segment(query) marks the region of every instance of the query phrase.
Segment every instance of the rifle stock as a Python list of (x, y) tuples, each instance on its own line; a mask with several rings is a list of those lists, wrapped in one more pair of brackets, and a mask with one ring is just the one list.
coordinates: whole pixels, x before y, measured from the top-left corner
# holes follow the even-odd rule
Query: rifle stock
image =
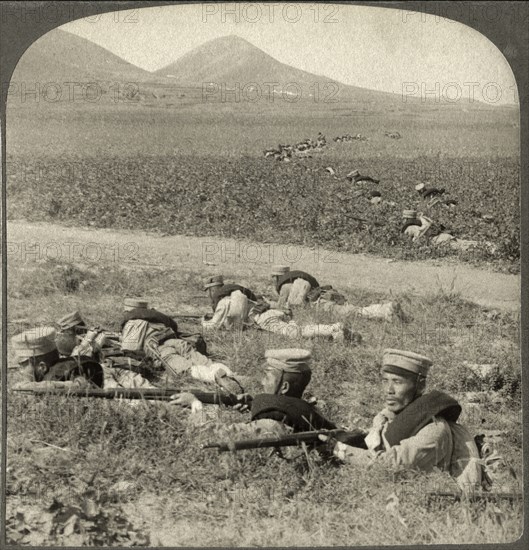
[(202, 402), (206, 404), (221, 404), (229, 406), (234, 406), (239, 402), (236, 396), (223, 392), (209, 392), (193, 389), (169, 388), (108, 388), (110, 389), (89, 388), (83, 389), (43, 387), (44, 388), (15, 388), (14, 391), (28, 394), (41, 395), (63, 395), (80, 398), (85, 397), (109, 399), (119, 399), (117, 398), (169, 401), (172, 395), (186, 392), (191, 393)]
[(346, 431), (339, 429), (333, 430), (321, 430), (304, 432), (300, 432), (272, 438), (266, 438), (242, 440), (230, 442), (214, 442), (203, 445), (202, 449), (217, 448), (219, 452), (235, 451), (262, 448), (276, 447), (297, 446), (302, 442), (309, 443), (325, 444), (317, 437), (320, 435), (325, 435), (336, 440), (349, 445), (361, 448), (367, 448), (364, 440), (365, 432), (361, 430)]

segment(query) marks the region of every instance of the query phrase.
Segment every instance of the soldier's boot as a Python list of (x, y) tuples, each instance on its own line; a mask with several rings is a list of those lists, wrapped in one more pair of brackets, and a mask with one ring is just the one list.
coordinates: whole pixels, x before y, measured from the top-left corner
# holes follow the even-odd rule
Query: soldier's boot
[(369, 306), (363, 307), (358, 311), (359, 315), (365, 318), (374, 319), (382, 319), (389, 320), (393, 314), (393, 303), (389, 302), (384, 304), (374, 304)]

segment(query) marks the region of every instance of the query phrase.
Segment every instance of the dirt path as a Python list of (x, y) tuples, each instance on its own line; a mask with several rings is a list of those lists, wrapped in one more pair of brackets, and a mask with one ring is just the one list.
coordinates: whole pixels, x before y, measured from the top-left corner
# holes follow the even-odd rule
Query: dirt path
[(8, 259), (32, 261), (49, 258), (85, 262), (116, 262), (133, 267), (151, 265), (197, 270), (200, 266), (205, 276), (211, 273), (222, 272), (228, 277), (239, 277), (247, 279), (268, 273), (271, 264), (288, 264), (311, 273), (322, 283), (331, 284), (338, 289), (357, 288), (374, 291), (399, 293), (405, 291), (418, 294), (428, 293), (441, 288), (448, 291), (460, 292), (463, 297), (484, 306), (517, 311), (520, 307), (520, 276), (492, 272), (460, 264), (444, 262), (400, 262), (365, 255), (332, 252), (327, 250), (294, 245), (262, 244), (223, 238), (175, 236), (160, 236), (141, 232), (69, 227), (47, 223), (28, 223), (21, 221), (10, 221), (7, 228)]

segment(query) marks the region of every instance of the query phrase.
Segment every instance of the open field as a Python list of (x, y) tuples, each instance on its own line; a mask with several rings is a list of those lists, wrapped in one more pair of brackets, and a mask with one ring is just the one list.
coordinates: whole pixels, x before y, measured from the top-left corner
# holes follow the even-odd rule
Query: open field
[[(522, 502), (458, 503), (448, 500), (429, 502), (424, 492), (451, 488), (451, 481), (443, 475), (396, 478), (383, 468), (355, 469), (322, 461), (314, 452), (295, 451), (284, 460), (263, 451), (221, 455), (198, 448), (212, 436), (188, 423), (188, 411), (147, 403), (133, 408), (124, 402), (91, 401), (60, 398), (45, 400), (8, 393), (8, 540), (24, 544), (78, 545), (83, 544), (114, 545), (146, 544), (196, 546), (251, 545), (276, 546), (312, 546), (435, 543), (482, 543), (515, 541), (521, 534)], [(220, 334), (211, 339), (211, 350), (248, 379), (248, 391), (257, 392), (264, 350), (270, 347), (309, 346), (313, 353), (313, 377), (309, 389), (327, 416), (344, 425), (367, 427), (379, 404), (377, 362), (384, 347), (404, 347), (424, 352), (434, 359), (430, 385), (458, 396), (464, 405), (464, 421), (474, 433), (494, 429), (503, 431), (498, 450), (506, 463), (498, 475), (496, 490), (521, 489), (521, 391), (517, 315), (506, 311), (495, 312), (472, 304), (450, 289), (433, 286), (430, 292), (419, 296), (404, 292), (394, 294), (415, 319), (406, 325), (359, 320), (356, 327), (364, 336), (363, 346), (354, 349), (343, 344), (296, 342), (264, 333)], [(124, 265), (104, 259), (89, 266), (57, 261), (9, 258), (8, 297), (9, 318), (8, 337), (33, 324), (49, 323), (71, 309), (80, 308), (87, 321), (117, 329), (118, 313), (123, 295), (144, 295), (163, 311), (207, 310), (200, 283), (211, 268), (166, 262), (158, 267)], [(387, 293), (347, 288), (349, 300), (363, 305), (388, 298)], [(496, 363), (502, 368), (483, 380), (472, 373), (462, 362)], [(486, 402), (468, 404), (464, 391), (494, 390)], [(219, 419), (225, 422), (246, 420), (243, 414), (222, 410)], [(251, 280), (258, 291), (269, 290), (266, 272)], [(19, 378), (17, 369), (9, 370), (9, 386)], [(312, 315), (302, 311), (302, 320)]]
[[(211, 351), (248, 379), (247, 391), (258, 392), (264, 350), (273, 347), (308, 346), (313, 352), (313, 376), (309, 389), (328, 418), (346, 426), (368, 427), (379, 407), (378, 372), (381, 351), (387, 347), (407, 348), (433, 357), (430, 385), (460, 398), (464, 408), (463, 422), (475, 433), (499, 429), (498, 453), (504, 458), (496, 478), (496, 490), (520, 490), (522, 467), (521, 368), (519, 356), (519, 229), (519, 156), (517, 111), (442, 109), (376, 109), (348, 102), (333, 104), (204, 104), (197, 92), (182, 98), (161, 97), (132, 104), (11, 104), (7, 114), (8, 304), (8, 337), (31, 326), (49, 323), (77, 307), (89, 323), (116, 329), (123, 296), (144, 295), (161, 311), (202, 312), (209, 309), (200, 282), (215, 271), (261, 292), (269, 291), (269, 264), (290, 263), (315, 274), (322, 284), (331, 283), (359, 305), (398, 298), (413, 320), (406, 324), (356, 320), (365, 342), (358, 348), (326, 342), (295, 342), (251, 330), (243, 335), (220, 333), (210, 339)], [(522, 502), (459, 503), (449, 500), (429, 502), (425, 491), (454, 487), (446, 475), (395, 477), (378, 464), (369, 469), (339, 466), (301, 448), (283, 459), (263, 451), (224, 455), (199, 450), (211, 435), (188, 422), (189, 412), (151, 402), (132, 406), (124, 402), (29, 398), (10, 391), (20, 375), (16, 368), (8, 371), (7, 521), (9, 542), (30, 545), (301, 546), (445, 544), (512, 542), (522, 534)], [(493, 243), (462, 255), (408, 243), (399, 232), (401, 210), (415, 207), (446, 225), (459, 237)], [(319, 130), (327, 135), (328, 147), (319, 156), (286, 164), (263, 158), (262, 149), (315, 137)], [(459, 204), (451, 209), (423, 204), (413, 187), (419, 182), (446, 189)], [(354, 168), (379, 180), (383, 201), (377, 206), (369, 203), (369, 186), (353, 188), (343, 177)], [(335, 144), (331, 138), (347, 133), (366, 135), (370, 141)], [(465, 362), (498, 365), (482, 379)], [(222, 409), (219, 421), (246, 421), (242, 414)], [(472, 404), (466, 392), (487, 391)], [(399, 131), (401, 140), (386, 139), (384, 131)], [(254, 247), (238, 255), (236, 246), (252, 242)], [(53, 242), (62, 253), (54, 260)], [(324, 171), (331, 165), (338, 178)], [(300, 319), (315, 318), (306, 310)]]
[[(114, 228), (155, 230), (168, 234), (192, 234), (324, 246), (345, 251), (375, 254), (387, 257), (413, 260), (450, 256), (502, 270), (519, 271), (519, 170), (517, 116), (515, 111), (462, 113), (447, 107), (407, 113), (354, 112), (349, 104), (317, 105), (307, 115), (307, 103), (292, 104), (282, 112), (277, 105), (259, 105), (205, 104), (198, 102), (181, 108), (140, 105), (53, 105), (13, 106), (8, 113), (8, 215), (9, 219), (46, 220)], [(479, 242), (469, 253), (411, 243), (400, 232), (402, 209), (417, 208), (461, 238)], [(315, 136), (319, 130), (327, 135), (328, 147), (321, 153), (286, 164), (263, 158), (262, 150)], [(451, 208), (421, 200), (413, 186), (420, 182), (444, 189), (458, 204)], [(353, 169), (381, 180), (381, 184), (353, 186), (343, 178)], [(370, 141), (334, 144), (332, 136), (361, 133)], [(369, 200), (372, 189), (382, 192), (382, 203), (373, 206)], [(385, 131), (399, 131), (404, 138), (395, 140), (383, 136)], [(337, 176), (331, 176), (325, 168), (333, 167)]]

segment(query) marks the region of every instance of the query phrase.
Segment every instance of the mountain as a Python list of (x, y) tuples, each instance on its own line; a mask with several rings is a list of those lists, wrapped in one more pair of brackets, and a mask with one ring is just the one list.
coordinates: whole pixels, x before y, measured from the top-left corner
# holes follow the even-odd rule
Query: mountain
[(11, 82), (52, 83), (107, 81), (125, 82), (134, 82), (152, 79), (152, 74), (126, 61), (107, 50), (86, 39), (59, 29), (54, 29), (34, 42), (25, 52), (16, 67)]
[[(317, 88), (321, 97), (332, 97), (339, 90), (339, 95), (355, 96), (363, 100), (378, 98), (388, 100), (401, 100), (400, 96), (346, 85), (324, 76), (310, 73), (280, 62), (245, 40), (234, 35), (214, 39), (195, 48), (172, 63), (156, 71), (155, 74), (172, 78), (179, 86), (202, 86), (208, 82), (226, 86), (226, 89), (232, 89), (237, 83), (241, 90), (246, 86), (256, 82), (264, 94), (272, 89), (265, 83), (280, 83), (275, 89), (280, 93), (290, 92), (295, 95), (297, 90), (296, 85), (303, 91), (303, 97), (315, 93)], [(248, 87), (247, 92), (250, 97), (252, 92)]]

